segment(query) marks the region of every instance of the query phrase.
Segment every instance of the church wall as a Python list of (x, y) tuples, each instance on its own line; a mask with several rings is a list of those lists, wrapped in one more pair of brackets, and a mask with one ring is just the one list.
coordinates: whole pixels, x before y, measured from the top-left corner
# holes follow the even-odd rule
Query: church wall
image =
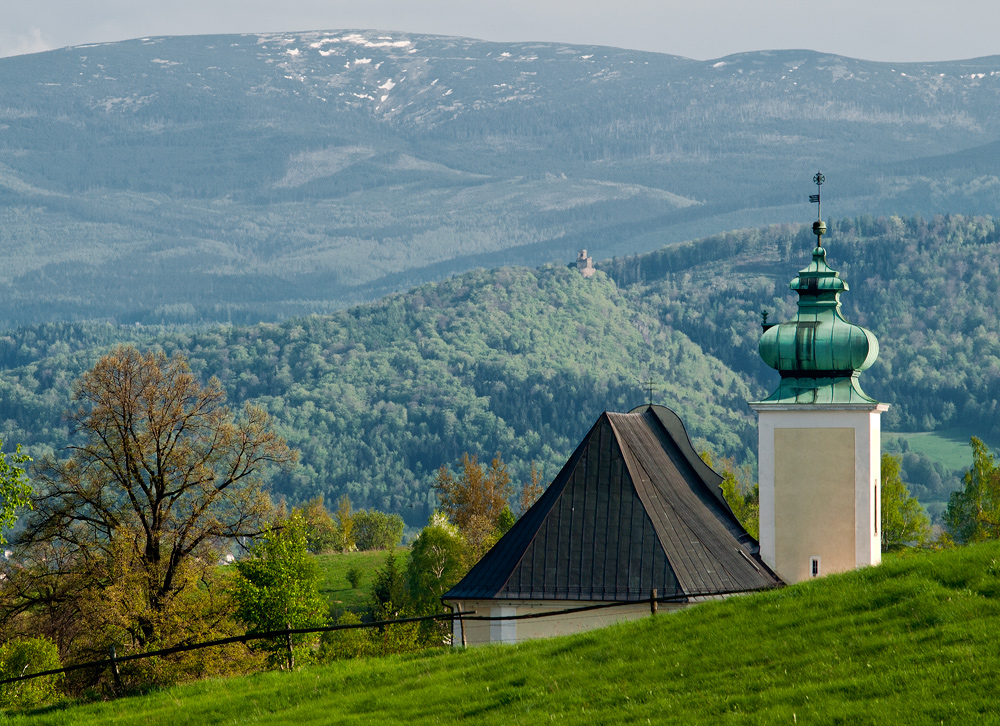
[(785, 582), (794, 583), (812, 576), (811, 558), (819, 557), (819, 576), (860, 566), (878, 564), (881, 560), (879, 523), (880, 509), (880, 414), (889, 408), (886, 404), (840, 404), (782, 405), (754, 404), (759, 416), (760, 540), (762, 558)]
[[(542, 618), (499, 622), (465, 621), (465, 643), (470, 646), (496, 642), (514, 643), (537, 638), (544, 638), (571, 634), (608, 626), (614, 623), (651, 616), (649, 603), (629, 603), (610, 608), (565, 614)], [(518, 615), (560, 611), (572, 608), (584, 608), (599, 604), (592, 601), (529, 601), (523, 600), (481, 601), (463, 600), (460, 605), (463, 613), (483, 616)], [(682, 603), (658, 603), (658, 613), (665, 615), (687, 606)], [(461, 626), (457, 620), (453, 623), (453, 644), (458, 646), (462, 644)], [(450, 603), (458, 613), (457, 601)]]

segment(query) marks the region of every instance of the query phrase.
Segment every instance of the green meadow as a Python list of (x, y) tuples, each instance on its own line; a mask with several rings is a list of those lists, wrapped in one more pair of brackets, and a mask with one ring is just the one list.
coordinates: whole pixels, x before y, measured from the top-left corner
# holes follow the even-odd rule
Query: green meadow
[(950, 429), (939, 431), (903, 433), (888, 432), (883, 434), (883, 438), (905, 440), (912, 451), (922, 454), (934, 462), (939, 462), (949, 471), (968, 469), (972, 464), (971, 436), (978, 436), (994, 451), (1000, 450), (999, 442), (992, 440), (981, 433), (972, 432), (956, 429)]
[(893, 557), (880, 566), (812, 581), (780, 590), (715, 602), (579, 635), (516, 645), (439, 650), (406, 656), (351, 661), (242, 678), (198, 682), (110, 702), (70, 703), (9, 717), (2, 723), (77, 726), (92, 724), (351, 724), (385, 723), (566, 724), (665, 723), (728, 724), (971, 724), (1000, 722), (1000, 542), (939, 552), (915, 552)]
[[(360, 611), (369, 605), (375, 572), (385, 564), (388, 551), (368, 551), (324, 554), (313, 557), (321, 576), (320, 593), (329, 600), (332, 611)], [(398, 568), (405, 573), (408, 560), (409, 550), (401, 547), (396, 550), (396, 563)], [(347, 573), (353, 567), (359, 568), (361, 575), (358, 588), (352, 588), (348, 580)]]

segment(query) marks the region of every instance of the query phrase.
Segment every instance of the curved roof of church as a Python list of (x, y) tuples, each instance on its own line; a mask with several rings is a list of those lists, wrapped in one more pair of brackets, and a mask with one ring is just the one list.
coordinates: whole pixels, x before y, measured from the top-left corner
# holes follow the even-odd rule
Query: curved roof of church
[(654, 587), (660, 597), (686, 598), (770, 588), (783, 584), (760, 559), (758, 543), (743, 529), (724, 500), (719, 485), (721, 478), (698, 457), (678, 416), (662, 406), (644, 406), (629, 413), (603, 413), (543, 495), (443, 599), (528, 599), (594, 601), (632, 601), (648, 599)]

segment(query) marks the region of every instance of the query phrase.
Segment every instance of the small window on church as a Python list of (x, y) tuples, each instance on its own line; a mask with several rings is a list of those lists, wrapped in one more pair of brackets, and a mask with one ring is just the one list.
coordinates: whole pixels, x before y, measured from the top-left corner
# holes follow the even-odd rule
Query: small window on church
[(878, 491), (878, 483), (876, 479), (874, 489), (874, 531), (877, 536), (879, 531), (878, 528), (880, 516), (880, 511)]
[(810, 574), (811, 577), (818, 577), (820, 574), (820, 557), (811, 557)]

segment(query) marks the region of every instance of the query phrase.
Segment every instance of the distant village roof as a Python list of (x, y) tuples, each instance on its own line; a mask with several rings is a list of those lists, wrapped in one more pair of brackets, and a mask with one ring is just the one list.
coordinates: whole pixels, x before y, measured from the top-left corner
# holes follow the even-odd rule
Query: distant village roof
[(604, 412), (539, 500), (443, 599), (513, 599), (631, 601), (646, 599), (655, 587), (660, 597), (683, 597), (731, 593), (779, 586), (782, 582), (760, 561), (758, 544), (736, 520), (718, 488), (722, 478), (698, 457), (678, 416), (663, 406), (644, 406), (625, 414)]

